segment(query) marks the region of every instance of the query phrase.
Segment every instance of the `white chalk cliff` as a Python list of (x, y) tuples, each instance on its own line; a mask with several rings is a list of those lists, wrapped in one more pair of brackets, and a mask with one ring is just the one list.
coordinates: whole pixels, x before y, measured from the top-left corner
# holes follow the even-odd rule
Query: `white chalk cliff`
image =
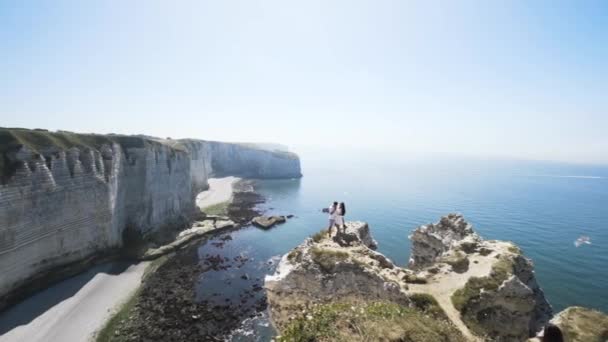
[(267, 151), (246, 145), (196, 140), (173, 140), (134, 136), (78, 134), (64, 132), (0, 128), (0, 269), (2, 273), (0, 281), (0, 309), (13, 292), (51, 270), (120, 248), (126, 230), (143, 237), (168, 227), (186, 226), (195, 212), (195, 195), (208, 187), (207, 180), (210, 176), (234, 175), (255, 178), (293, 178), (301, 176), (299, 159), (295, 154), (281, 151)]

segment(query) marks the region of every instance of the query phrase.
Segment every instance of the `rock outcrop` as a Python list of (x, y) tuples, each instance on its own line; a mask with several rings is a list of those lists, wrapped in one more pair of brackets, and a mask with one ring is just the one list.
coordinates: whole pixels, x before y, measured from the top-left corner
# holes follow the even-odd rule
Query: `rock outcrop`
[(367, 224), (362, 222), (348, 222), (345, 235), (357, 238), (344, 247), (328, 236), (326, 232), (321, 232), (305, 241), (289, 253), (283, 256), (274, 275), (266, 277), (265, 285), (273, 323), (280, 329), (284, 328), (289, 321), (299, 313), (315, 304), (326, 303), (336, 299), (357, 301), (368, 300), (384, 300), (405, 305), (411, 303), (405, 291), (407, 287), (398, 280), (408, 272), (396, 268), (391, 261), (369, 248), (374, 246)]
[(551, 323), (557, 325), (561, 330), (567, 342), (581, 342), (592, 341), (603, 342), (608, 341), (608, 315), (598, 311), (581, 307), (569, 307), (556, 315), (551, 321)]
[[(457, 340), (462, 338), (472, 341), (525, 341), (542, 329), (552, 316), (552, 310), (535, 278), (533, 265), (512, 242), (484, 240), (475, 233), (472, 226), (460, 215), (450, 214), (435, 224), (421, 226), (412, 233), (413, 244), (410, 264), (413, 269), (401, 268), (373, 249), (376, 244), (371, 237), (367, 224), (360, 222), (348, 223), (347, 231), (330, 237), (323, 231), (306, 240), (282, 258), (275, 274), (266, 278), (266, 288), (272, 321), (280, 332), (290, 337), (298, 336), (322, 322), (322, 318), (343, 307), (344, 303), (365, 303), (360, 306), (352, 304), (355, 311), (365, 313), (370, 301), (418, 309), (425, 303), (434, 308), (433, 322), (427, 321), (427, 325), (433, 326), (444, 319), (460, 331), (458, 337), (413, 338), (408, 334), (406, 340)], [(408, 330), (406, 326), (397, 324), (390, 329), (404, 329), (379, 335), (377, 329), (372, 333), (378, 338), (405, 338), (398, 333)], [(366, 336), (366, 332), (354, 331), (353, 340)], [(372, 326), (346, 314), (349, 320), (355, 320), (365, 326)], [(603, 322), (594, 316), (595, 322)], [(409, 319), (416, 321), (415, 315)]]
[(432, 265), (442, 256), (452, 250), (462, 250), (467, 251), (475, 248), (481, 239), (473, 230), (472, 225), (465, 221), (461, 215), (451, 214), (442, 218), (438, 223), (419, 226), (409, 237), (412, 245), (409, 263), (409, 268), (418, 269)]
[[(444, 217), (436, 224), (424, 225), (416, 229), (412, 235), (412, 249), (410, 265), (423, 274), (428, 274), (429, 270), (440, 269), (448, 271), (444, 276), (440, 271), (429, 284), (441, 287), (449, 283), (458, 284), (455, 279), (466, 280), (465, 284), (460, 283), (458, 289), (450, 291), (451, 301), (460, 314), (462, 320), (473, 334), (499, 341), (521, 341), (533, 336), (545, 325), (552, 315), (552, 310), (535, 278), (532, 262), (521, 254), (521, 250), (511, 243), (498, 241), (485, 241), (479, 237), (461, 215), (451, 214)], [(461, 273), (466, 277), (457, 277), (450, 272)]]
[(254, 218), (253, 217), (252, 224), (260, 228), (265, 229), (269, 229), (275, 226), (275, 225), (285, 223), (287, 219), (286, 216), (258, 216)]
[(34, 285), (40, 279), (66, 265), (81, 261), (96, 255), (111, 253), (131, 238), (151, 237), (164, 230), (187, 227), (195, 211), (195, 195), (207, 187), (207, 180), (210, 176), (231, 174), (256, 178), (289, 178), (301, 176), (299, 160), (294, 153), (267, 151), (246, 145), (195, 140), (175, 140), (136, 136), (77, 134), (69, 132), (50, 132), (42, 130), (8, 129), (0, 128), (0, 268), (3, 274), (0, 278), (0, 310), (11, 298), (15, 299), (26, 285)]

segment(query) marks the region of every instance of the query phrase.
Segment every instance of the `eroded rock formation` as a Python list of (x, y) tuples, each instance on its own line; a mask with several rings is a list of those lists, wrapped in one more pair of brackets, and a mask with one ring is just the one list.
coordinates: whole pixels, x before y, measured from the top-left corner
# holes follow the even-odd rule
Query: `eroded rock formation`
[[(453, 292), (450, 298), (454, 306), (459, 312), (462, 320), (474, 334), (501, 341), (522, 341), (533, 335), (543, 327), (552, 316), (552, 310), (535, 278), (532, 261), (523, 256), (519, 248), (508, 242), (483, 240), (474, 232), (472, 227), (461, 215), (451, 214), (444, 217), (437, 223), (418, 227), (412, 234), (412, 251), (410, 261), (411, 266), (423, 273), (435, 268), (446, 269), (470, 277), (462, 279), (467, 281)], [(446, 276), (436, 275), (434, 281), (439, 283), (453, 281), (449, 271)]]
[(195, 211), (195, 195), (208, 187), (207, 180), (210, 176), (234, 174), (257, 178), (301, 177), (299, 161), (296, 155), (288, 152), (270, 152), (244, 145), (194, 140), (169, 140), (138, 136), (80, 134), (68, 132), (0, 128), (0, 268), (2, 272), (0, 279), (0, 309), (26, 284), (35, 284), (37, 279), (57, 271), (58, 267), (83, 261), (92, 256), (104, 254), (122, 246), (125, 238), (152, 236), (163, 230), (187, 227)]
[(375, 247), (375, 243), (369, 234), (369, 228), (365, 222), (348, 222), (345, 235), (352, 237), (347, 245), (342, 246), (325, 232), (320, 232), (312, 238), (308, 238), (301, 245), (282, 257), (275, 275), (266, 277), (265, 284), (273, 322), (281, 329), (294, 317), (304, 309), (314, 304), (326, 303), (336, 299), (357, 301), (374, 300), (385, 300), (405, 305), (411, 303), (405, 291), (407, 286), (399, 281), (408, 272), (394, 266), (392, 262), (369, 247)]
[[(552, 317), (552, 310), (535, 278), (533, 264), (514, 243), (494, 240), (484, 240), (475, 233), (472, 226), (460, 215), (450, 214), (435, 224), (421, 226), (412, 233), (413, 242), (411, 264), (413, 269), (401, 268), (373, 249), (375, 245), (366, 223), (350, 222), (345, 233), (330, 236), (323, 231), (306, 240), (282, 258), (275, 274), (266, 278), (266, 286), (272, 321), (279, 330), (291, 337), (306, 331), (309, 324), (319, 324), (318, 318), (343, 307), (344, 303), (368, 303), (361, 306), (353, 305), (354, 310), (364, 312), (371, 301), (396, 304), (403, 307), (420, 308), (420, 302), (436, 304), (441, 315), (433, 316), (437, 323), (444, 317), (469, 341), (524, 341), (537, 334)], [(573, 310), (559, 315), (553, 321), (566, 326), (566, 320), (574, 332), (586, 324), (605, 324), (605, 316), (598, 312)], [(603, 336), (608, 329), (593, 326), (593, 336)], [(367, 333), (355, 330), (352, 334), (354, 341)], [(364, 326), (369, 326), (358, 318), (346, 315)], [(401, 325), (397, 329), (407, 330), (407, 326)], [(418, 340), (406, 334), (413, 341)]]

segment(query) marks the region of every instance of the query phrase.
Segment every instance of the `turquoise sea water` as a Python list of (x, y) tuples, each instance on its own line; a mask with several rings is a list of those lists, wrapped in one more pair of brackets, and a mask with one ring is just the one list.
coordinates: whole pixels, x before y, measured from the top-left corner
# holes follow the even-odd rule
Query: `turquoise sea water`
[[(410, 247), (408, 235), (412, 229), (422, 224), (437, 221), (442, 215), (452, 212), (460, 212), (471, 222), (478, 233), (487, 239), (512, 240), (534, 261), (538, 280), (556, 312), (568, 306), (579, 305), (599, 309), (608, 313), (608, 166), (584, 166), (542, 162), (453, 160), (438, 162), (429, 161), (409, 162), (392, 161), (384, 163), (379, 157), (368, 163), (364, 160), (320, 160), (302, 155), (304, 177), (300, 180), (258, 182), (258, 190), (269, 199), (264, 206), (272, 212), (298, 216), (286, 224), (269, 231), (251, 229), (238, 232), (238, 240), (256, 250), (261, 249), (264, 258), (285, 253), (310, 235), (326, 226), (326, 216), (319, 211), (333, 200), (347, 202), (347, 219), (368, 221), (379, 246), (379, 250), (400, 265), (407, 265)], [(581, 235), (589, 235), (592, 244), (575, 247), (574, 242)]]

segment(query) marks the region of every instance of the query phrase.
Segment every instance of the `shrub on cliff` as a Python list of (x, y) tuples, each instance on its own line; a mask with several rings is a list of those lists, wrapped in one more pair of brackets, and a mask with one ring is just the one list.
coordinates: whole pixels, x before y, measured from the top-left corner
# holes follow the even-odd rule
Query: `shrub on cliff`
[(475, 312), (471, 312), (470, 307), (480, 300), (482, 291), (496, 291), (503, 282), (508, 279), (513, 272), (513, 261), (507, 258), (501, 258), (494, 264), (488, 277), (471, 277), (462, 289), (455, 291), (451, 298), (453, 304), (456, 309), (460, 311), (464, 323), (474, 332), (479, 335), (484, 335), (488, 332), (478, 323), (478, 319)]
[(320, 266), (323, 271), (327, 272), (331, 272), (334, 268), (337, 263), (348, 259), (348, 253), (341, 251), (326, 249), (319, 248), (314, 246), (311, 250), (311, 255), (314, 262)]
[(465, 341), (460, 332), (452, 325), (445, 320), (421, 312), (421, 311), (392, 303), (384, 302), (370, 302), (353, 304), (344, 302), (339, 302), (314, 306), (311, 310), (296, 318), (283, 329), (281, 336), (276, 339), (280, 341), (376, 341), (380, 340), (420, 342), (425, 341)]

